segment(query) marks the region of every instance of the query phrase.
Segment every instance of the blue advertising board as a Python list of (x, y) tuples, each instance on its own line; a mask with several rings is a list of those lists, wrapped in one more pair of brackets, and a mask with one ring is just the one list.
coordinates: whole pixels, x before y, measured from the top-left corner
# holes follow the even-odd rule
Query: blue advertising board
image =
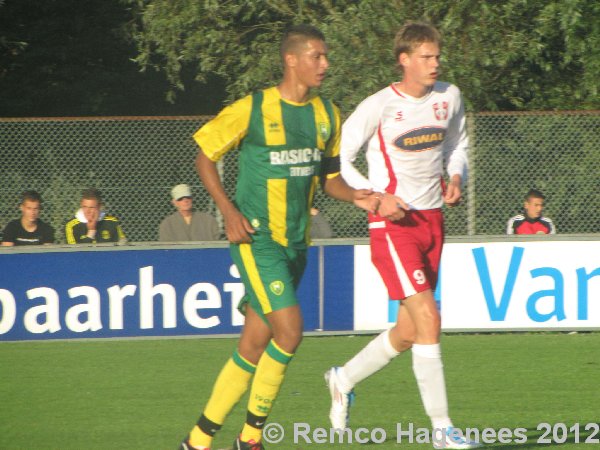
[[(163, 248), (159, 249), (116, 249), (108, 251), (82, 251), (0, 254), (0, 341), (149, 336), (171, 336), (239, 333), (244, 318), (237, 311), (236, 307), (245, 292), (237, 268), (232, 264), (228, 248)], [(303, 311), (306, 331), (319, 328), (319, 297), (317, 252), (314, 248), (309, 251), (309, 263), (298, 292)]]
[(354, 329), (354, 287), (355, 279), (354, 256), (354, 246), (350, 245), (342, 246), (328, 246), (322, 247), (323, 255), (322, 264), (324, 287), (323, 312), (324, 310), (322, 328), (329, 331), (350, 330)]
[[(174, 245), (17, 249), (0, 249), (0, 341), (68, 339), (192, 336), (238, 334), (243, 324), (243, 317), (236, 308), (245, 291), (236, 268), (224, 243), (217, 246)], [(598, 259), (600, 242), (595, 238), (513, 242), (503, 237), (499, 242), (447, 242), (442, 259), (443, 273), (435, 294), (441, 309), (443, 331), (598, 329), (600, 314), (600, 270)], [(297, 293), (304, 314), (304, 331), (373, 331), (386, 328), (396, 320), (398, 302), (390, 302), (382, 281), (370, 260), (369, 245), (365, 243), (320, 245), (309, 248), (307, 268)]]

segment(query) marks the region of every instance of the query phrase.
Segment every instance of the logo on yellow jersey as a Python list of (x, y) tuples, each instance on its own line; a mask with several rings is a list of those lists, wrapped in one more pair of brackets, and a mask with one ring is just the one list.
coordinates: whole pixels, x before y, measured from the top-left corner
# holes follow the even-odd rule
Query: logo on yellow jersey
[(323, 141), (327, 141), (329, 138), (331, 134), (331, 127), (329, 123), (325, 122), (319, 122), (318, 125), (318, 130), (319, 134)]

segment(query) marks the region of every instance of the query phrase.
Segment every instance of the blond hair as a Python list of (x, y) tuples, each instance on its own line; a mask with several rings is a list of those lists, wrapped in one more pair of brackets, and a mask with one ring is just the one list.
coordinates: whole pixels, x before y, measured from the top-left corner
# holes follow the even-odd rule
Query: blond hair
[(437, 29), (431, 24), (424, 22), (407, 22), (397, 33), (394, 39), (394, 43), (393, 50), (396, 62), (402, 53), (410, 54), (418, 47), (425, 42), (438, 44), (441, 47), (441, 35)]

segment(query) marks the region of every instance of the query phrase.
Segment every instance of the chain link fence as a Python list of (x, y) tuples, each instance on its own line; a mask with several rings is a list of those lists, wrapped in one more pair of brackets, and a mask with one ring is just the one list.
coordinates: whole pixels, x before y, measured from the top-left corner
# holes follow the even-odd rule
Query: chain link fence
[[(157, 241), (160, 220), (175, 210), (170, 202), (170, 188), (176, 184), (187, 183), (193, 188), (195, 208), (213, 213), (220, 221), (219, 214), (195, 173), (194, 162), (197, 149), (191, 135), (211, 117), (205, 116), (187, 117), (146, 117), (7, 119), (0, 118), (0, 158), (2, 165), (0, 184), (0, 228), (20, 215), (18, 207), (20, 193), (30, 188), (41, 192), (44, 201), (41, 218), (55, 227), (58, 241), (64, 243), (64, 226), (78, 208), (81, 190), (95, 186), (103, 192), (108, 212), (120, 218), (129, 242)], [(471, 172), (462, 205), (446, 211), (447, 234), (452, 235), (487, 235), (504, 234), (508, 217), (521, 212), (524, 194), (533, 186), (546, 194), (546, 215), (555, 221), (558, 233), (600, 233), (600, 111), (589, 112), (515, 113), (484, 113), (469, 115), (468, 122), (471, 145), (470, 162)], [(353, 206), (333, 200), (318, 191), (314, 203), (329, 221), (337, 238), (367, 237), (366, 215)], [(233, 194), (237, 170), (236, 152), (232, 152), (224, 158), (221, 168), (226, 189)], [(364, 168), (363, 158), (357, 163)]]

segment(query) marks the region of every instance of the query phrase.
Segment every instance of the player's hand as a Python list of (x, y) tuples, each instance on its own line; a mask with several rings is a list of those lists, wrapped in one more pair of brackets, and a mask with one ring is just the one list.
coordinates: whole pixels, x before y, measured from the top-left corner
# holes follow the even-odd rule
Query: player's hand
[(251, 243), (252, 241), (251, 235), (256, 232), (244, 215), (238, 209), (232, 209), (231, 211), (224, 215), (224, 223), (226, 238), (232, 243), (238, 244), (243, 243)]
[(460, 177), (457, 179), (453, 179), (447, 186), (447, 188), (443, 198), (444, 203), (449, 207), (453, 207), (459, 204), (461, 199), (462, 194), (461, 189), (461, 184)]
[(379, 200), (376, 196), (371, 189), (356, 189), (353, 193), (353, 202), (356, 206), (361, 208), (371, 213), (375, 213), (379, 205)]
[(380, 204), (377, 213), (382, 217), (391, 221), (396, 221), (400, 220), (405, 217), (406, 213), (410, 208), (404, 201), (403, 199), (390, 193), (385, 193), (380, 195)]
[(97, 228), (97, 223), (99, 219), (100, 214), (100, 210), (97, 208), (89, 208), (84, 211), (84, 215), (87, 221), (86, 227), (87, 226), (87, 231), (95, 231)]

